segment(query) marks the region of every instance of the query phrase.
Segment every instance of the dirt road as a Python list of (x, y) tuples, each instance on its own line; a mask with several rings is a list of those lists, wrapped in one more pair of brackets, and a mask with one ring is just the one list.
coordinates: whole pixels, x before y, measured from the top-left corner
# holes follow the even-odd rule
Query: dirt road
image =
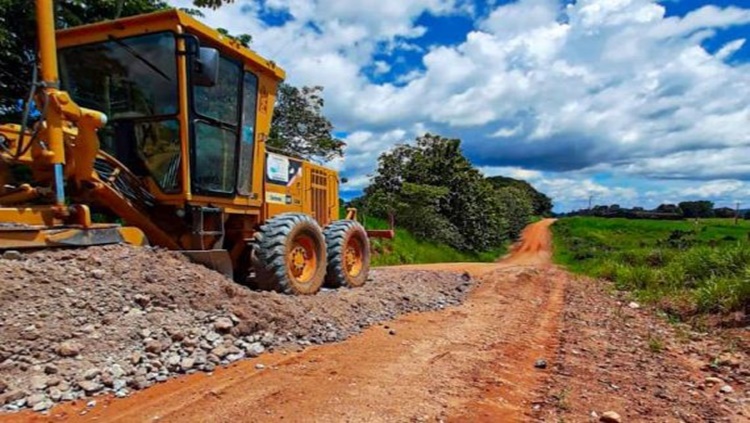
[(121, 400), (99, 399), (97, 405), (89, 410), (82, 401), (53, 409), (49, 417), (37, 416), (38, 420), (129, 422), (133, 421), (218, 422), (261, 421), (371, 421), (447, 420), (506, 421), (522, 419), (531, 407), (529, 394), (543, 383), (544, 372), (533, 369), (535, 360), (553, 355), (556, 347), (554, 340), (564, 289), (560, 279), (549, 277), (548, 272), (558, 272), (549, 267), (549, 226), (552, 221), (546, 220), (530, 226), (524, 234), (524, 240), (511, 256), (495, 264), (434, 265), (429, 268), (470, 272), (482, 282), (462, 306), (441, 311), (408, 315), (383, 325), (374, 327), (344, 342), (308, 349), (302, 352), (276, 353), (217, 370), (213, 375), (195, 374), (164, 383)]
[[(742, 386), (750, 386), (749, 379), (727, 379), (747, 370), (742, 363), (726, 371), (701, 368), (718, 352), (716, 345), (680, 344), (671, 329), (644, 310), (622, 308), (622, 299), (597, 285), (582, 282), (550, 264), (550, 219), (528, 226), (521, 242), (509, 256), (494, 264), (446, 264), (403, 268), (469, 272), (481, 282), (462, 305), (435, 312), (412, 314), (372, 328), (343, 342), (310, 348), (300, 352), (278, 352), (234, 364), (211, 375), (196, 374), (171, 380), (123, 399), (97, 399), (97, 405), (89, 409), (83, 401), (54, 408), (48, 416), (25, 414), (26, 421), (168, 422), (317, 421), (453, 421), (457, 422), (566, 421), (596, 421), (602, 411), (616, 410), (628, 421), (746, 421)], [(703, 383), (707, 375), (731, 380), (737, 394), (730, 403), (718, 390), (723, 383)], [(657, 333), (667, 352), (648, 351)], [(549, 364), (542, 370), (534, 365), (542, 358)], [(732, 363), (747, 361), (747, 355), (737, 355)]]

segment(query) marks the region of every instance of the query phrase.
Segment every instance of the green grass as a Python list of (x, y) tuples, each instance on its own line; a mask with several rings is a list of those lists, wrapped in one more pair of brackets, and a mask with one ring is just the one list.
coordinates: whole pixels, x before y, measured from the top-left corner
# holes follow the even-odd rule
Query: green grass
[(553, 225), (555, 253), (555, 261), (575, 272), (611, 280), (618, 289), (632, 291), (640, 300), (657, 304), (666, 312), (684, 317), (702, 313), (725, 313), (748, 310), (750, 306), (750, 221), (740, 221), (736, 227), (731, 219), (713, 219), (677, 221), (610, 219), (587, 217), (563, 218)]
[[(372, 266), (384, 266), (406, 264), (440, 263), (451, 262), (492, 262), (507, 252), (507, 246), (480, 253), (474, 253), (464, 252), (443, 244), (439, 244), (417, 238), (407, 230), (396, 227), (396, 235), (393, 240), (377, 239), (371, 239), (371, 249), (373, 253)], [(365, 216), (364, 226), (368, 229), (386, 229), (390, 228), (386, 220)]]

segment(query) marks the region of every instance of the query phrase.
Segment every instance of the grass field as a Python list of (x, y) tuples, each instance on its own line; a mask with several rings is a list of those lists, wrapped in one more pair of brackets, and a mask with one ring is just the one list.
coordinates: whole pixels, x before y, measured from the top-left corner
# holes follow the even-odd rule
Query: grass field
[(670, 314), (684, 318), (704, 313), (748, 312), (750, 307), (750, 222), (740, 220), (738, 227), (729, 219), (712, 219), (676, 221), (609, 219), (590, 217), (561, 218), (553, 227), (556, 262), (575, 272), (612, 280), (618, 289), (633, 291), (641, 301), (654, 303)]
[[(372, 239), (371, 243), (373, 255), (372, 260), (372, 266), (383, 266), (405, 264), (455, 262), (492, 262), (507, 252), (507, 246), (481, 253), (475, 254), (460, 251), (450, 246), (417, 239), (408, 231), (397, 227), (395, 240)], [(367, 229), (388, 229), (388, 223), (384, 220), (366, 216), (364, 224)]]

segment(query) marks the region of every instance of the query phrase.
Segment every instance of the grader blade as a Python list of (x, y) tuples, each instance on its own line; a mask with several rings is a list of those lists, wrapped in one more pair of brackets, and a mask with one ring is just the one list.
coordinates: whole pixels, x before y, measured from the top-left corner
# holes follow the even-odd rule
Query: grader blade
[(223, 249), (216, 249), (212, 250), (181, 250), (180, 252), (187, 256), (192, 261), (196, 263), (201, 264), (230, 278), (233, 278), (233, 265), (228, 251)]

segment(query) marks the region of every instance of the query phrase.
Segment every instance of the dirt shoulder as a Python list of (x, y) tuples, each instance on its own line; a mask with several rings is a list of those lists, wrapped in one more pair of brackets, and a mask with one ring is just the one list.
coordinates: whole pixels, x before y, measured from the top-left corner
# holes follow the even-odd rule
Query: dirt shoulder
[(696, 422), (717, 421), (750, 422), (750, 347), (744, 334), (730, 331), (696, 332), (686, 325), (672, 324), (613, 290), (610, 284), (585, 278), (572, 278), (567, 285), (559, 335), (559, 347), (554, 362), (551, 381), (540, 393), (540, 403), (534, 416), (545, 421), (598, 421), (604, 412), (613, 411), (620, 415), (623, 421), (654, 422)]

